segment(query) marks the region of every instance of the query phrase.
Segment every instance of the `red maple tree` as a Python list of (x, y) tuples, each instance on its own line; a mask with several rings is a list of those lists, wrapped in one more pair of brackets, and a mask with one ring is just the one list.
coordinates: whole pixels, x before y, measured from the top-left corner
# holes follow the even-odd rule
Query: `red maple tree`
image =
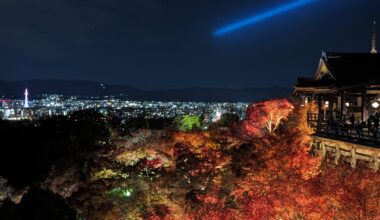
[(251, 104), (247, 110), (247, 115), (246, 119), (243, 124), (244, 133), (250, 136), (262, 136), (266, 131), (270, 134), (274, 133), (279, 127), (282, 121), (286, 119), (293, 110), (294, 106), (286, 99), (275, 99)]

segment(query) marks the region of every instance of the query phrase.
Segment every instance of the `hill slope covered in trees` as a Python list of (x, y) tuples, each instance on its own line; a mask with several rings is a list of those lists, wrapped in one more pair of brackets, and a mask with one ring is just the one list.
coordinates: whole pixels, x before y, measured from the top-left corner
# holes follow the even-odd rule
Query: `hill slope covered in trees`
[[(59, 147), (61, 158), (57, 153), (46, 166), (38, 167), (40, 175), (22, 180), (15, 178), (23, 173), (23, 160), (18, 160), (20, 168), (11, 173), (4, 168), (0, 174), (3, 179), (2, 192), (7, 192), (1, 201), (0, 217), (12, 217), (20, 215), (20, 211), (33, 213), (29, 207), (32, 201), (43, 201), (43, 198), (53, 198), (54, 204), (34, 203), (34, 206), (44, 206), (48, 214), (56, 219), (70, 219), (74, 215), (87, 219), (377, 219), (380, 215), (379, 201), (380, 193), (380, 174), (360, 165), (355, 171), (348, 165), (333, 166), (323, 162), (317, 152), (311, 152), (307, 145), (310, 133), (304, 120), (306, 115), (307, 107), (300, 108), (284, 99), (253, 104), (248, 110), (246, 119), (241, 122), (227, 123), (227, 127), (217, 123), (208, 130), (177, 131), (172, 129), (151, 130), (143, 127), (123, 134), (113, 126), (113, 122), (104, 122), (100, 115), (92, 114), (86, 116), (77, 114), (69, 118), (60, 118), (60, 132), (65, 127), (77, 126), (75, 130), (70, 129), (57, 133), (50, 127), (50, 133), (68, 141)], [(92, 136), (80, 137), (81, 132), (88, 133), (93, 126)], [(35, 143), (36, 146), (53, 146), (55, 143)], [(54, 125), (41, 122), (40, 126), (45, 128)], [(91, 121), (92, 127), (84, 126)], [(13, 152), (11, 156), (15, 157), (18, 152)], [(14, 184), (21, 181), (26, 184)], [(40, 153), (47, 149), (41, 148)], [(28, 158), (32, 161), (38, 158)], [(282, 108), (282, 112), (275, 109)]]

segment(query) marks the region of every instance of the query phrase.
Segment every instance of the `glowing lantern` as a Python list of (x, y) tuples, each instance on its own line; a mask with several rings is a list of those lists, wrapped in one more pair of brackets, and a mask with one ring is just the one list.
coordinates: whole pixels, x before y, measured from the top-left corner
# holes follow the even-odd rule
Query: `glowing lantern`
[(372, 107), (376, 109), (380, 106), (379, 102), (376, 101), (372, 103)]
[(304, 103), (307, 104), (308, 102), (308, 97), (305, 97), (304, 99)]

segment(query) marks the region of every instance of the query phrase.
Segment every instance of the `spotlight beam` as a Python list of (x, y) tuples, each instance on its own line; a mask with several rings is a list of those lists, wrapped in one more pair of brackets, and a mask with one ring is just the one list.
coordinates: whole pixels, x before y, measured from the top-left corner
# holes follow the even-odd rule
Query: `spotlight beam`
[(298, 0), (277, 7), (271, 10), (250, 17), (218, 29), (214, 32), (214, 36), (220, 36), (234, 31), (240, 29), (258, 22), (269, 18), (286, 12), (300, 7), (313, 2), (314, 0)]

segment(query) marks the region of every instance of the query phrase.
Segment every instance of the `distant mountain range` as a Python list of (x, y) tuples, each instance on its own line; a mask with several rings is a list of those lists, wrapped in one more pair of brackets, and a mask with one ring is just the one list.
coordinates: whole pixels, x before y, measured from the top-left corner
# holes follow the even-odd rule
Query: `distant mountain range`
[(33, 80), (11, 81), (6, 81), (0, 80), (0, 95), (6, 97), (23, 98), (24, 88), (28, 88), (31, 98), (35, 97), (42, 94), (56, 94), (82, 96), (106, 96), (111, 95), (118, 96), (122, 96), (129, 100), (164, 101), (193, 101), (216, 102), (232, 102), (243, 101), (247, 102), (287, 96), (292, 92), (290, 88), (277, 87), (255, 88), (233, 89), (235, 88), (217, 88), (195, 87), (179, 89), (157, 90), (144, 90), (125, 85), (103, 84), (98, 82), (81, 80)]

